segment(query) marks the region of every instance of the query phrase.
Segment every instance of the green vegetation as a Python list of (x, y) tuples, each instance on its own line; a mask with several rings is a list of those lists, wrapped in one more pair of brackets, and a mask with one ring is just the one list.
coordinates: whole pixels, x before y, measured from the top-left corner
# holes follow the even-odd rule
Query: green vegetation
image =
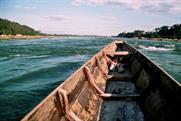
[(157, 28), (154, 29), (156, 30), (149, 32), (145, 32), (142, 30), (136, 30), (133, 32), (126, 32), (128, 33), (124, 32), (119, 34), (118, 37), (125, 37), (129, 38), (134, 37), (139, 37), (154, 38), (161, 38), (176, 39), (181, 39), (181, 24), (176, 24), (170, 27), (171, 26), (164, 26)]
[(42, 34), (38, 31), (35, 31), (35, 30), (25, 25), (20, 25), (19, 23), (13, 22), (3, 19), (0, 18), (0, 35), (4, 34), (5, 35), (10, 35), (8, 34), (13, 35), (19, 34), (26, 35), (39, 35)]

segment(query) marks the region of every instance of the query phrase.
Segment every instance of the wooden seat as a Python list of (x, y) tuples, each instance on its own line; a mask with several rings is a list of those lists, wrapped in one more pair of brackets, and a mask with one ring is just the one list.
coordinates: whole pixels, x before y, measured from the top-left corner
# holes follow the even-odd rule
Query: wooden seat
[(120, 51), (116, 52), (106, 52), (106, 55), (113, 56), (125, 56), (129, 54), (129, 52), (127, 51)]
[(133, 76), (130, 72), (125, 71), (124, 73), (120, 73), (115, 71), (116, 72), (109, 72), (109, 76), (112, 77), (109, 79), (114, 80), (121, 80), (119, 81), (124, 80), (129, 80), (133, 78), (134, 78), (134, 74)]
[(125, 94), (127, 95), (119, 94), (111, 94), (111, 96), (109, 97), (104, 97), (104, 99), (106, 99), (110, 100), (111, 99), (112, 100), (117, 99), (121, 100), (120, 99), (124, 100), (122, 99), (137, 99), (141, 98), (141, 95), (139, 94)]

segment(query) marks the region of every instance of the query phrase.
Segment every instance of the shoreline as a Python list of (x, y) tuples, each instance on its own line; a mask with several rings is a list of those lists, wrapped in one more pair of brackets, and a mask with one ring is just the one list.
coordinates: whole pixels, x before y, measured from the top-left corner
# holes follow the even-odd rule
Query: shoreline
[(149, 40), (158, 41), (172, 41), (181, 42), (181, 39), (176, 39), (162, 38), (153, 38), (139, 37), (131, 37), (134, 39)]
[[(19, 34), (15, 35), (0, 35), (0, 40), (4, 40), (17, 39), (28, 39), (26, 40), (31, 39), (36, 39), (45, 38), (60, 37), (65, 37), (62, 35), (63, 36), (59, 35), (61, 36), (53, 35), (24, 35)], [(181, 42), (181, 39), (176, 39), (162, 38), (153, 38), (139, 37), (130, 37), (133, 39), (149, 40), (158, 41), (172, 41)], [(67, 34), (66, 36), (68, 36)]]
[[(26, 40), (30, 39), (34, 39), (47, 38), (62, 37), (89, 37), (89, 35), (24, 35), (19, 34), (15, 35), (0, 35), (0, 40), (4, 40), (19, 39), (28, 39)], [(104, 37), (102, 36), (94, 35), (90, 35), (90, 37)]]
[(46, 38), (52, 37), (53, 36), (45, 35), (23, 35), (17, 34), (19, 35), (0, 35), (0, 39), (3, 40), (17, 39), (33, 39)]

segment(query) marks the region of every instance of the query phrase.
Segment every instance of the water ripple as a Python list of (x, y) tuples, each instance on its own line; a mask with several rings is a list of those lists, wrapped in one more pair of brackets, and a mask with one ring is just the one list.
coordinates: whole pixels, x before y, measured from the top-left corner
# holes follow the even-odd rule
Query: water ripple
[[(60, 84), (77, 69), (84, 63), (94, 55), (107, 44), (114, 40), (110, 38), (84, 37), (65, 37), (63, 38), (40, 39), (24, 40), (18, 40), (0, 41), (0, 113), (1, 121), (14, 121), (19, 120), (36, 105), (55, 88)], [(181, 44), (176, 42), (166, 42), (137, 40), (131, 39), (125, 39), (128, 43), (137, 48), (157, 63), (159, 64), (175, 78), (178, 80), (181, 80), (181, 64), (180, 66), (181, 58)]]

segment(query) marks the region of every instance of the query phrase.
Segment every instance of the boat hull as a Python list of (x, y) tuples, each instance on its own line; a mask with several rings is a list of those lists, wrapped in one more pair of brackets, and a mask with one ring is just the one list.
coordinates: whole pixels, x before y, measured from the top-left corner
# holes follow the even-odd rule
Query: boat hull
[[(146, 120), (150, 121), (154, 120), (159, 121), (165, 121), (176, 120), (180, 118), (179, 116), (181, 107), (181, 85), (175, 80), (167, 73), (143, 54), (138, 51), (125, 42), (121, 41), (115, 41), (104, 48), (81, 67), (50, 94), (39, 104), (29, 113), (21, 121), (64, 121), (68, 120), (83, 121), (107, 121), (116, 120), (130, 121), (135, 120), (139, 121)], [(109, 69), (112, 59), (117, 59), (120, 65), (124, 67), (124, 70), (122, 72), (118, 72), (118, 68), (114, 71), (110, 71)]]

